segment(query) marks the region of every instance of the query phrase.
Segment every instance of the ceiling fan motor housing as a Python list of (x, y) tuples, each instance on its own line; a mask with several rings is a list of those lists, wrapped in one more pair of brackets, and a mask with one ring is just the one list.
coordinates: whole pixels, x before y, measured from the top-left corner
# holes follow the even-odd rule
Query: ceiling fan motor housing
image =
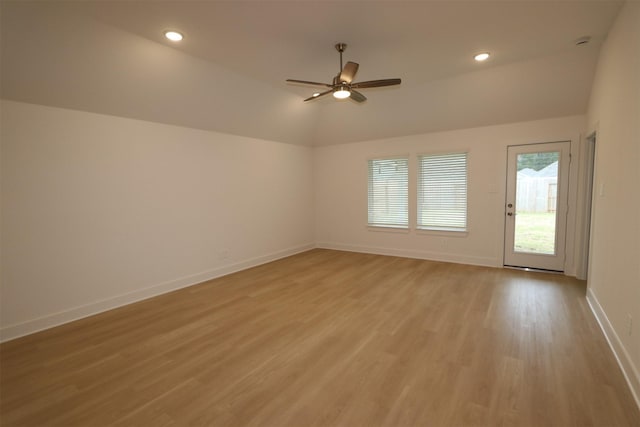
[(333, 86), (336, 87), (340, 86), (341, 85), (346, 85), (349, 83), (340, 80), (340, 73), (333, 78)]

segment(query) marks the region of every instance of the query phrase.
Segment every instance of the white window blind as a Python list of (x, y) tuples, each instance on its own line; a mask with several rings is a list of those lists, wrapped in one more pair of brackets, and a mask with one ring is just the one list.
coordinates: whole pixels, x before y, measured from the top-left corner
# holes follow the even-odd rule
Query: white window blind
[(368, 225), (372, 226), (408, 228), (408, 158), (390, 158), (388, 159), (377, 159), (368, 161)]
[(457, 153), (453, 154), (433, 155), (418, 156), (418, 211), (417, 228), (422, 229), (457, 231), (466, 231), (467, 225), (467, 153)]

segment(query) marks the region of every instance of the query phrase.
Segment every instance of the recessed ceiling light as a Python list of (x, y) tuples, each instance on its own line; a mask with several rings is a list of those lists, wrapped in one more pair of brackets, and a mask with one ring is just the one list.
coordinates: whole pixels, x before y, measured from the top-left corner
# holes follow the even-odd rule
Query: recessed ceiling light
[(175, 42), (180, 41), (183, 39), (183, 34), (182, 34), (179, 32), (169, 30), (171, 31), (165, 31), (164, 34), (166, 38), (170, 40)]
[(474, 56), (474, 59), (479, 62), (481, 62), (487, 60), (490, 56), (491, 55), (487, 52), (482, 52), (484, 53), (480, 53)]
[(313, 97), (317, 97), (321, 94), (318, 92), (316, 92), (312, 94)]

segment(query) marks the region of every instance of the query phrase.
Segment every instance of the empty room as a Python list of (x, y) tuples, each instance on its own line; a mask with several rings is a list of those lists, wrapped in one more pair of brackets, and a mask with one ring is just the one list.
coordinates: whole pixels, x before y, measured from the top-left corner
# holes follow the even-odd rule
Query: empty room
[(0, 426), (17, 426), (640, 426), (640, 2), (635, 0), (368, 1), (192, 1), (188, 0), (44, 1), (0, 0)]

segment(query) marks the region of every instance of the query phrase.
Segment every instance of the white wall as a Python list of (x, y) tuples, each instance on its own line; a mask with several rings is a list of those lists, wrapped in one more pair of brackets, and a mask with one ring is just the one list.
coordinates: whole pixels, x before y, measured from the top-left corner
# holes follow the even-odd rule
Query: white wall
[[(315, 148), (314, 163), (316, 203), (316, 242), (321, 247), (493, 266), (502, 266), (503, 255), (505, 186), (507, 145), (572, 140), (572, 152), (578, 151), (580, 133), (585, 127), (585, 116), (570, 117), (426, 134), (366, 142)], [(410, 154), (409, 193), (415, 194), (416, 154), (468, 151), (468, 235), (461, 237), (412, 230), (408, 233), (398, 232), (372, 231), (367, 228), (367, 159), (383, 156)], [(576, 195), (577, 168), (573, 166), (570, 181), (570, 208), (567, 237), (567, 253), (573, 254)], [(415, 223), (415, 197), (409, 197), (410, 224)], [(573, 257), (568, 257), (565, 270), (569, 274), (575, 274)]]
[[(613, 347), (619, 358), (640, 405), (640, 193), (640, 76), (640, 2), (627, 2), (621, 11), (601, 51), (588, 110), (588, 130), (596, 132), (595, 195), (594, 199), (588, 284), (590, 301)], [(633, 326), (630, 334), (628, 328), (628, 316), (632, 316)]]
[(97, 114), (7, 101), (1, 103), (2, 242), (1, 337), (7, 339), (183, 286), (303, 250), (313, 246), (312, 150), (306, 147)]

